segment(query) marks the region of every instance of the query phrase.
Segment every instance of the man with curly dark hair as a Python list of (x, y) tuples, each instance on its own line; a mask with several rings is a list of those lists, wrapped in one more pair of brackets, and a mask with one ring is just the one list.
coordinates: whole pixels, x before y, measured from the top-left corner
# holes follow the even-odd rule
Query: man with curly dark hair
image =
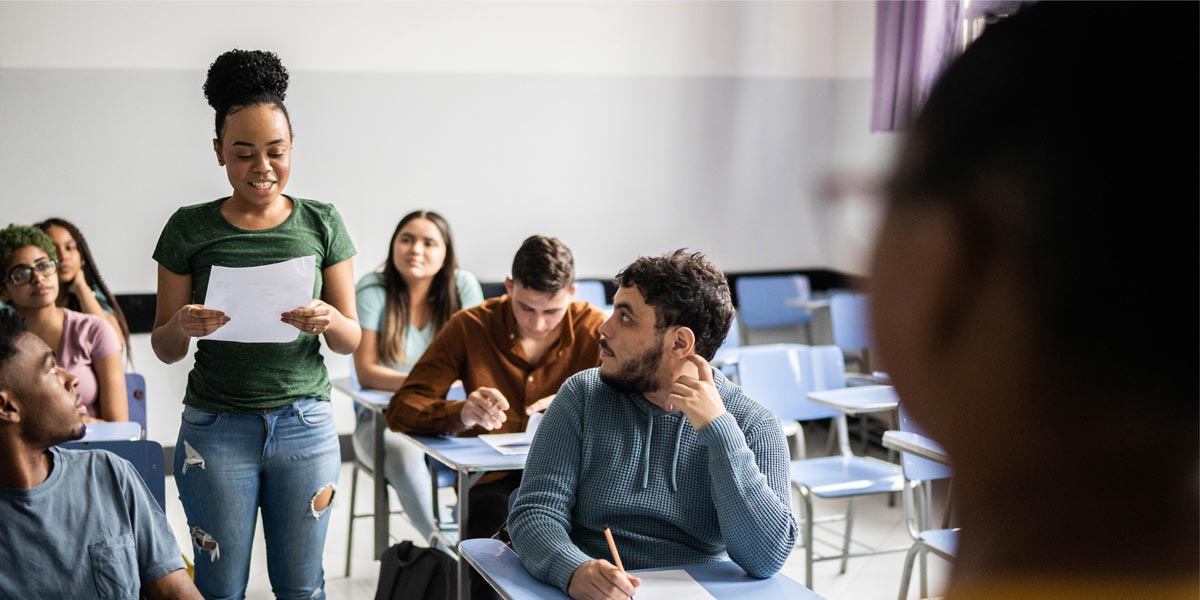
[(577, 598), (632, 596), (639, 581), (603, 558), (611, 555), (603, 532), (610, 527), (626, 568), (633, 569), (733, 560), (753, 577), (769, 577), (780, 569), (792, 548), (798, 529), (792, 516), (788, 480), (789, 456), (778, 419), (707, 364), (727, 334), (734, 313), (726, 277), (702, 255), (679, 250), (659, 257), (638, 259), (618, 274), (613, 316), (600, 326), (601, 367), (579, 373), (566, 381), (548, 410), (530, 450), (520, 493), (508, 522), (515, 549), (530, 573)]

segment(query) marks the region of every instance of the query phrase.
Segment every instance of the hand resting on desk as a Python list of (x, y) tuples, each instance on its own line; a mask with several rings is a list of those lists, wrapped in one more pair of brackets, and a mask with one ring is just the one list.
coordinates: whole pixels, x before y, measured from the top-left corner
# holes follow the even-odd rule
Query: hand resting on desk
[(594, 559), (583, 563), (576, 569), (571, 578), (568, 589), (569, 596), (576, 600), (627, 600), (635, 594), (636, 587), (640, 584), (640, 579), (621, 570), (607, 560)]

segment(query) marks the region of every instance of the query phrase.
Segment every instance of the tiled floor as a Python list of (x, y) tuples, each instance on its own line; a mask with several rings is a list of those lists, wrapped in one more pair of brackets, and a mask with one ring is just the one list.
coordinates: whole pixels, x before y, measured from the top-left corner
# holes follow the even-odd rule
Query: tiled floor
[[(370, 519), (359, 519), (355, 524), (352, 573), (349, 578), (343, 577), (347, 534), (347, 513), (351, 472), (347, 463), (343, 468), (324, 555), (327, 594), (330, 598), (373, 599), (378, 573), (378, 563), (372, 560), (372, 527)], [(838, 575), (839, 561), (816, 563), (813, 588), (821, 595), (832, 600), (887, 599), (897, 598), (904, 557), (904, 552), (850, 559), (846, 574)], [(895, 507), (889, 507), (885, 495), (858, 499), (854, 540), (874, 547), (907, 546), (909, 542), (899, 498)], [(256, 536), (247, 599), (272, 599), (266, 566), (265, 551), (260, 525)], [(184, 513), (178, 501), (174, 478), (167, 477), (168, 518), (186, 555), (192, 555)], [(948, 578), (949, 565), (932, 555), (929, 560), (929, 594), (939, 596)], [(841, 522), (818, 527), (816, 548), (821, 552), (831, 552), (841, 539)], [(798, 548), (792, 554), (781, 572), (803, 584), (805, 572), (803, 548)], [(392, 516), (391, 531), (395, 540), (416, 539), (416, 533), (402, 516)], [(371, 479), (360, 476), (359, 512), (368, 512), (371, 500)], [(844, 510), (844, 501), (818, 502), (817, 515), (834, 514)], [(908, 598), (918, 598), (917, 578), (915, 574)], [(810, 435), (809, 447), (820, 445), (820, 435)], [(444, 501), (453, 501), (453, 493), (444, 489)], [(393, 496), (393, 506), (398, 506)]]

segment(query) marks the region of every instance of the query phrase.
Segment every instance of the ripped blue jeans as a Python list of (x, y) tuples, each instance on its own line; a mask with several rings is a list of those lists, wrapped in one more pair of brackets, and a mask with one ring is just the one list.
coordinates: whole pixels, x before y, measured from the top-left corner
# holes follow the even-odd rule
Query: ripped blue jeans
[(324, 599), (323, 548), (331, 515), (329, 510), (340, 470), (340, 450), (329, 402), (303, 397), (288, 406), (249, 413), (221, 412), (185, 406), (174, 456), (174, 474), (192, 538), (195, 567), (195, 585), (207, 599), (243, 599), (247, 585), (256, 520), (261, 509), (270, 583), (277, 598)]

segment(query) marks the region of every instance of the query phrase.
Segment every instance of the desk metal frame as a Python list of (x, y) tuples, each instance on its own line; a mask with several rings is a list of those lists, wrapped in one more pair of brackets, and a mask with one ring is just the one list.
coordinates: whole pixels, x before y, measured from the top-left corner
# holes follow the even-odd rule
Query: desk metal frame
[[(523, 470), (527, 455), (502, 455), (476, 437), (458, 438), (402, 434), (428, 455), (457, 473), (459, 546), (468, 530), (469, 508), (468, 498), (471, 489), (482, 477), (489, 472)], [(466, 600), (470, 594), (469, 569), (460, 559), (458, 569), (458, 600)]]
[(360, 388), (352, 383), (349, 377), (334, 379), (332, 383), (334, 388), (348, 395), (361, 405), (372, 411), (374, 456), (373, 464), (374, 498), (374, 554), (377, 561), (390, 544), (390, 533), (389, 512), (386, 479), (383, 474), (385, 457), (384, 434), (386, 427), (385, 413), (392, 395), (387, 392)]

